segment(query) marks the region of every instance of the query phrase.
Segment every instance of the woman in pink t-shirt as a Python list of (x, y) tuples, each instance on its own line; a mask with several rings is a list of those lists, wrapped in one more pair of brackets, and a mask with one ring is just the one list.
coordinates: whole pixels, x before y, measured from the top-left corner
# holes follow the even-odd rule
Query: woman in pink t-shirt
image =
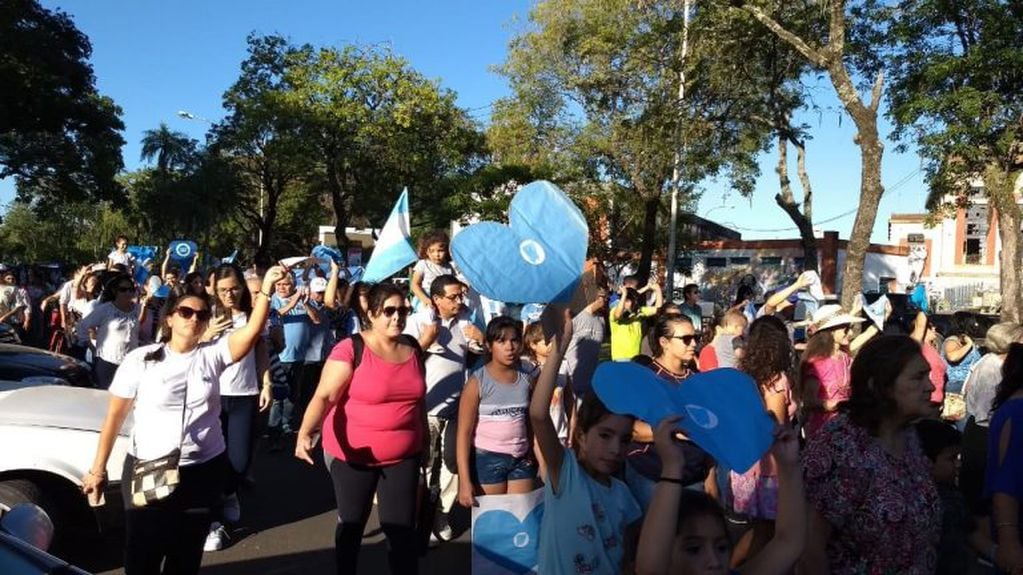
[(854, 325), (865, 321), (854, 313), (845, 313), (839, 305), (830, 304), (821, 307), (808, 322), (808, 329), (811, 334), (802, 357), (800, 368), (800, 385), (805, 436), (809, 438), (837, 415), (839, 404), (847, 400), (850, 394), (850, 370), (852, 362), (851, 355), (870, 339), (879, 333), (877, 326), (872, 323), (850, 342), (850, 328)]
[(365, 525), (372, 509), (374, 492), (378, 497), (380, 522), (389, 543), (389, 563), (392, 573), (417, 573), (419, 552), (415, 534), (415, 515), (420, 456), (426, 449), (425, 381), (417, 344), (402, 334), (410, 309), (402, 291), (391, 284), (376, 284), (369, 292), (367, 313), (371, 326), (360, 334), (364, 344), (361, 355), (357, 359), (352, 338), (344, 340), (334, 348), (325, 364), (318, 387), (307, 409), (297, 438), (295, 456), (311, 464), (316, 432), (322, 428), (324, 457), (333, 481), (338, 507), (338, 519), (335, 536), (337, 573), (355, 573)]

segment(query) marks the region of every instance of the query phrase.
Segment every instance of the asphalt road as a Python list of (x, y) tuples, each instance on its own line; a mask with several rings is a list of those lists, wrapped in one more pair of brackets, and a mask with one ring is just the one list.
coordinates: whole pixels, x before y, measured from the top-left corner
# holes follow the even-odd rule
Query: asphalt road
[[(257, 451), (252, 473), (256, 486), (241, 492), (242, 520), (232, 532), (232, 545), (225, 550), (204, 554), (202, 573), (211, 575), (290, 574), (310, 575), (334, 572), (333, 537), (336, 518), (333, 490), (322, 461), (315, 468), (294, 458), (289, 450), (271, 454), (262, 445)], [(458, 537), (453, 541), (431, 550), (420, 562), (420, 574), (470, 574), (469, 520), (468, 511), (456, 506), (452, 522)], [(61, 557), (88, 571), (102, 575), (123, 575), (122, 538), (117, 534), (110, 534), (100, 541), (70, 549)], [(375, 510), (367, 526), (359, 561), (359, 573), (374, 574), (387, 573), (386, 541), (378, 526)]]

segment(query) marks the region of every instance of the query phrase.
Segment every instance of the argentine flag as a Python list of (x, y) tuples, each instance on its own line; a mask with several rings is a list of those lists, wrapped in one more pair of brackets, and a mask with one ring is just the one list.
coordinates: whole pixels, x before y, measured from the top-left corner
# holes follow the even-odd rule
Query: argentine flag
[(371, 257), (365, 268), (362, 281), (371, 283), (381, 281), (393, 275), (409, 265), (417, 261), (418, 257), (410, 241), (410, 230), (408, 200), (408, 192), (406, 187), (402, 193), (390, 214), (377, 240)]

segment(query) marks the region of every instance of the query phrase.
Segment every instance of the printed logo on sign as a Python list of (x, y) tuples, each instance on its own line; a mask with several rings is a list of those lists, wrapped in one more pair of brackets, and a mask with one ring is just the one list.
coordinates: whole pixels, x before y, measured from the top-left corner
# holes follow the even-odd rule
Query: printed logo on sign
[(513, 538), (513, 545), (518, 548), (525, 548), (529, 544), (530, 540), (530, 535), (526, 532), (522, 531), (515, 534)]
[(184, 243), (181, 243), (176, 246), (175, 251), (178, 256), (185, 257), (190, 255), (191, 251), (190, 246)]
[(522, 240), (519, 246), (520, 255), (525, 262), (534, 265), (540, 265), (545, 261), (546, 257), (545, 251), (539, 243), (532, 239)]
[(697, 425), (705, 429), (713, 429), (717, 427), (719, 423), (718, 416), (713, 412), (701, 406), (693, 404), (687, 404), (685, 407), (691, 421)]

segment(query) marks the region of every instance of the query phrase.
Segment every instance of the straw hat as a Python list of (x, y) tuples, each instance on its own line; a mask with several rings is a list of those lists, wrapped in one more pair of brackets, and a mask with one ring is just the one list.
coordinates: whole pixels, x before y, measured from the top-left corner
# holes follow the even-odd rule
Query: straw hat
[(795, 324), (799, 327), (809, 327), (812, 331), (817, 332), (845, 325), (849, 325), (863, 322), (863, 319), (844, 312), (839, 304), (828, 304), (821, 307), (815, 312), (805, 321)]

